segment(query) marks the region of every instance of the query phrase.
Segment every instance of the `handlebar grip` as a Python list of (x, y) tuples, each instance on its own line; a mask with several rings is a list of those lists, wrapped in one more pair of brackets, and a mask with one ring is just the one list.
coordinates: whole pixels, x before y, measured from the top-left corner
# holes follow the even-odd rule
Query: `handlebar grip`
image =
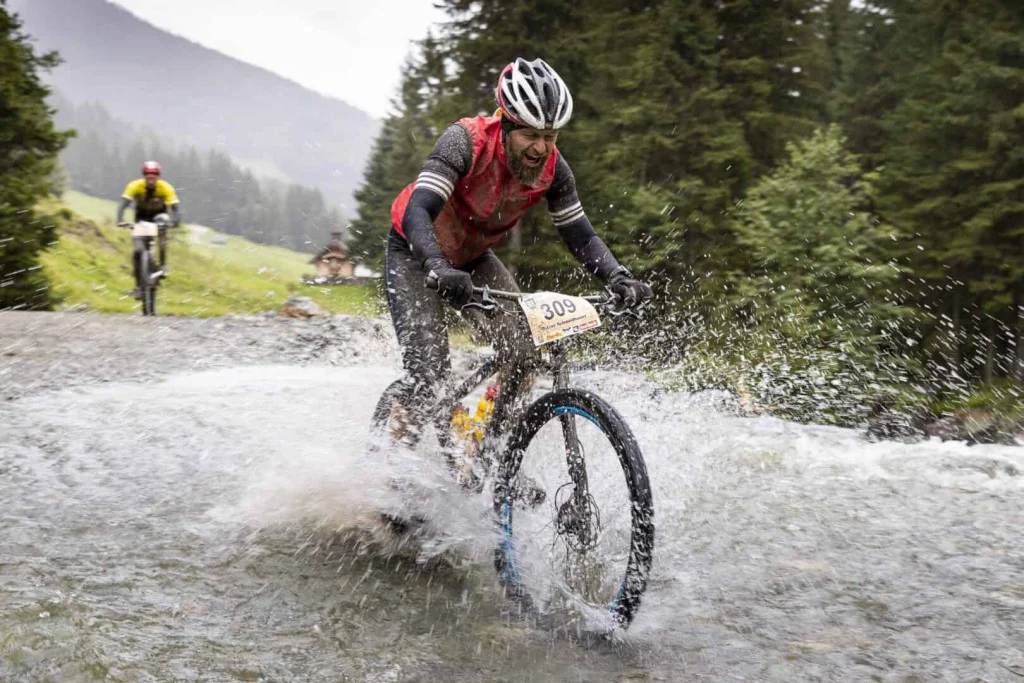
[(439, 277), (435, 271), (432, 270), (428, 272), (425, 283), (426, 288), (431, 290), (438, 291), (439, 289)]

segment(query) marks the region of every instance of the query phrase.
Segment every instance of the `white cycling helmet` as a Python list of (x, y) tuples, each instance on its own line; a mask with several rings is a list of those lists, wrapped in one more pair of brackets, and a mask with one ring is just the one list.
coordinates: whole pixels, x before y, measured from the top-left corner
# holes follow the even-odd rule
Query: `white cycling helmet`
[(520, 57), (502, 70), (496, 90), (496, 98), (498, 105), (510, 119), (519, 125), (537, 129), (559, 129), (570, 120), (573, 110), (573, 101), (568, 88), (559, 75), (545, 62), (539, 58), (529, 62)]

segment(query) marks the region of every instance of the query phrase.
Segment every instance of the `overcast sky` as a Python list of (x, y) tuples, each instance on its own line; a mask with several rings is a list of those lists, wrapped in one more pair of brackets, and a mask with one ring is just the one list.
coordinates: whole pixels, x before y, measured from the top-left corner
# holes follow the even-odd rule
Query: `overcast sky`
[(410, 51), (410, 42), (425, 37), (429, 26), (445, 18), (442, 12), (434, 8), (432, 0), (112, 0), (154, 25), (236, 58), (265, 68), (319, 92), (337, 97), (376, 116), (384, 116), (397, 89), (401, 64)]

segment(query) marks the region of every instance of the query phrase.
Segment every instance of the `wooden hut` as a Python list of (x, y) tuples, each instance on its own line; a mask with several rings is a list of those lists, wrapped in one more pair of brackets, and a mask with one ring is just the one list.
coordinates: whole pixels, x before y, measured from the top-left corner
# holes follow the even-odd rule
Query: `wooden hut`
[(334, 230), (331, 234), (331, 241), (310, 261), (316, 267), (316, 277), (331, 280), (354, 277), (354, 265), (349, 258), (347, 247), (342, 240), (342, 233)]

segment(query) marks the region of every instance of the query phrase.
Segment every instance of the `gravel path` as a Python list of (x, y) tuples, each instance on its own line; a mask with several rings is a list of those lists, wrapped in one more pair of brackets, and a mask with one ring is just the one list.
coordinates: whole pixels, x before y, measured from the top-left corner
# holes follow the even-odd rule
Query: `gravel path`
[(304, 320), (273, 316), (228, 316), (208, 319), (67, 313), (0, 311), (0, 400), (9, 401), (45, 391), (112, 381), (140, 381), (177, 372), (259, 364), (296, 364), (323, 363), (341, 365), (398, 358), (393, 332), (387, 320), (340, 316)]

